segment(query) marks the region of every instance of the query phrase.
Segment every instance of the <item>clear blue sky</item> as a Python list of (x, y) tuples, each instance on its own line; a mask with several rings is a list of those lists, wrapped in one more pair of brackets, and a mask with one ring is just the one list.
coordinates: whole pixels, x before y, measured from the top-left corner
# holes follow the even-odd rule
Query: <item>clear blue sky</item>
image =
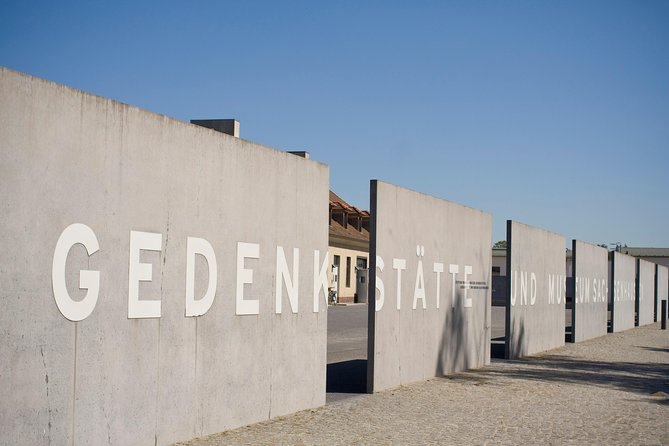
[(505, 219), (512, 219), (594, 243), (622, 242), (632, 246), (669, 247), (669, 1), (526, 1), (296, 2), (114, 1), (46, 2), (0, 0), (0, 65), (184, 120), (233, 117), (240, 120), (243, 138), (284, 150), (309, 150), (313, 158), (330, 165), (331, 188), (357, 207), (369, 208), (369, 179), (376, 178), (491, 212), (494, 217), (494, 241), (505, 237)]

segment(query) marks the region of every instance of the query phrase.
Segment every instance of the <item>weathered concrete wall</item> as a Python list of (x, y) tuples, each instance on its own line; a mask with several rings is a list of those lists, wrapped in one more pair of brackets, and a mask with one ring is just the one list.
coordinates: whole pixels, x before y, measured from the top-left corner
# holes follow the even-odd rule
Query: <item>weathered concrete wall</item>
[(507, 260), (509, 305), (506, 306), (506, 342), (505, 357), (516, 358), (562, 346), (565, 342), (565, 294), (566, 290), (565, 251), (565, 240), (563, 236), (510, 220), (507, 223)]
[(655, 316), (654, 321), (660, 321), (659, 315), (661, 314), (661, 300), (669, 300), (669, 268), (665, 266), (661, 265), (656, 265), (656, 274), (655, 303), (656, 307), (655, 312)]
[(614, 251), (611, 266), (612, 271), (609, 286), (611, 298), (612, 324), (613, 333), (633, 328), (635, 324), (636, 263), (636, 258)]
[[(0, 245), (4, 249), (0, 265), (0, 433), (2, 444), (164, 444), (203, 435), (324, 404), (326, 341), (326, 289), (327, 247), (328, 170), (326, 166), (209, 130), (4, 69), (0, 71), (0, 204)], [(278, 246), (283, 248), (288, 273), (297, 287), (295, 313), (291, 307), (286, 286), (277, 273)], [(196, 300), (214, 295), (210, 308), (185, 315), (188, 289)], [(279, 279), (283, 295), (281, 313), (276, 314), (275, 285)], [(66, 318), (78, 319), (87, 303), (95, 303), (89, 315), (76, 323)], [(186, 255), (209, 242), (208, 255)], [(193, 288), (187, 287), (187, 264), (193, 264)], [(79, 244), (85, 234), (100, 246)], [(319, 295), (314, 313), (314, 284)], [(218, 284), (206, 295), (215, 275)]]
[(490, 355), (490, 292), (492, 215), (474, 209), (374, 180), (371, 184), (371, 210), (370, 257), (368, 365), (368, 391), (373, 392), (465, 369), (480, 367), (488, 363)]
[(573, 239), (572, 244), (572, 288), (573, 303), (572, 320), (572, 342), (578, 342), (588, 339), (605, 335), (607, 331), (608, 305), (608, 251), (604, 248)]
[(640, 326), (651, 324), (654, 322), (655, 314), (655, 264), (646, 260), (641, 259), (637, 259), (637, 276), (636, 299), (637, 325)]

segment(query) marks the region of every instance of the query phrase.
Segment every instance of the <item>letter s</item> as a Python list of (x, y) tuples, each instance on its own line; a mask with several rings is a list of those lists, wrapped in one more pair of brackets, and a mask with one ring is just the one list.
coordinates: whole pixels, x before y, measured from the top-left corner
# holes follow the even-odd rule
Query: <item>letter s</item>
[[(385, 295), (385, 290), (384, 285), (381, 279), (377, 273), (376, 278), (376, 289), (378, 290), (378, 294), (375, 300), (375, 311), (380, 311), (384, 305)], [(383, 272), (384, 266), (384, 261), (380, 256), (376, 256), (376, 266), (379, 271)]]

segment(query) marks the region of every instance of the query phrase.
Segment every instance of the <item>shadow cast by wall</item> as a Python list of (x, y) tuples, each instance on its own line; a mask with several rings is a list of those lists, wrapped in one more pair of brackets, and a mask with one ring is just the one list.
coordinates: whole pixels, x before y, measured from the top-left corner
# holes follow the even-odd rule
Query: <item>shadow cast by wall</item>
[(639, 346), (637, 347), (642, 348), (649, 351), (660, 352), (665, 353), (669, 353), (669, 348), (648, 347), (646, 346)]
[[(660, 363), (606, 362), (577, 359), (569, 356), (553, 355), (546, 355), (539, 357), (529, 357), (507, 362), (511, 364), (522, 364), (522, 367), (515, 368), (511, 371), (507, 370), (480, 370), (481, 374), (486, 377), (503, 376), (507, 378), (529, 380), (540, 382), (552, 382), (582, 384), (627, 391), (648, 395), (658, 392), (669, 394), (669, 364)], [(666, 398), (650, 399), (656, 403), (669, 404)]]
[[(518, 325), (517, 333), (512, 333), (512, 329), (513, 329), (510, 316), (507, 316), (507, 323), (505, 333), (505, 349), (504, 358), (512, 360), (528, 355), (525, 340), (525, 326), (524, 319), (521, 318)], [(509, 309), (507, 307), (507, 314), (509, 313)]]
[(361, 359), (356, 359), (335, 363), (327, 364), (326, 379), (326, 393), (366, 393), (367, 377), (367, 360)]
[[(484, 366), (491, 352), (491, 345), (485, 327), (483, 330), (469, 329), (476, 325), (476, 316), (472, 313), (480, 307), (464, 307), (464, 291), (458, 287), (454, 296), (455, 306), (451, 305), (446, 314), (439, 346), (439, 357), (436, 365), (435, 376), (443, 376)], [(492, 327), (492, 321), (486, 319), (492, 317), (488, 311), (483, 317), (482, 323), (484, 327), (488, 326), (489, 331)], [(474, 299), (477, 297), (469, 297)]]

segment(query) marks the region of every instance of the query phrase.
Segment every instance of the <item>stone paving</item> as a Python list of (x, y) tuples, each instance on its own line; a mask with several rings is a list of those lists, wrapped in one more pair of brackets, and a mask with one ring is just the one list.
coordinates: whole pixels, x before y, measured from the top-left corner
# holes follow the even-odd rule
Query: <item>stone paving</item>
[(538, 444), (619, 445), (643, 444), (669, 445), (669, 331), (659, 330), (659, 323), (564, 347), (517, 361), (495, 360), (486, 368), (409, 385), (372, 395), (362, 394), (311, 410), (179, 444), (185, 446), (249, 444), (256, 445), (451, 444)]

